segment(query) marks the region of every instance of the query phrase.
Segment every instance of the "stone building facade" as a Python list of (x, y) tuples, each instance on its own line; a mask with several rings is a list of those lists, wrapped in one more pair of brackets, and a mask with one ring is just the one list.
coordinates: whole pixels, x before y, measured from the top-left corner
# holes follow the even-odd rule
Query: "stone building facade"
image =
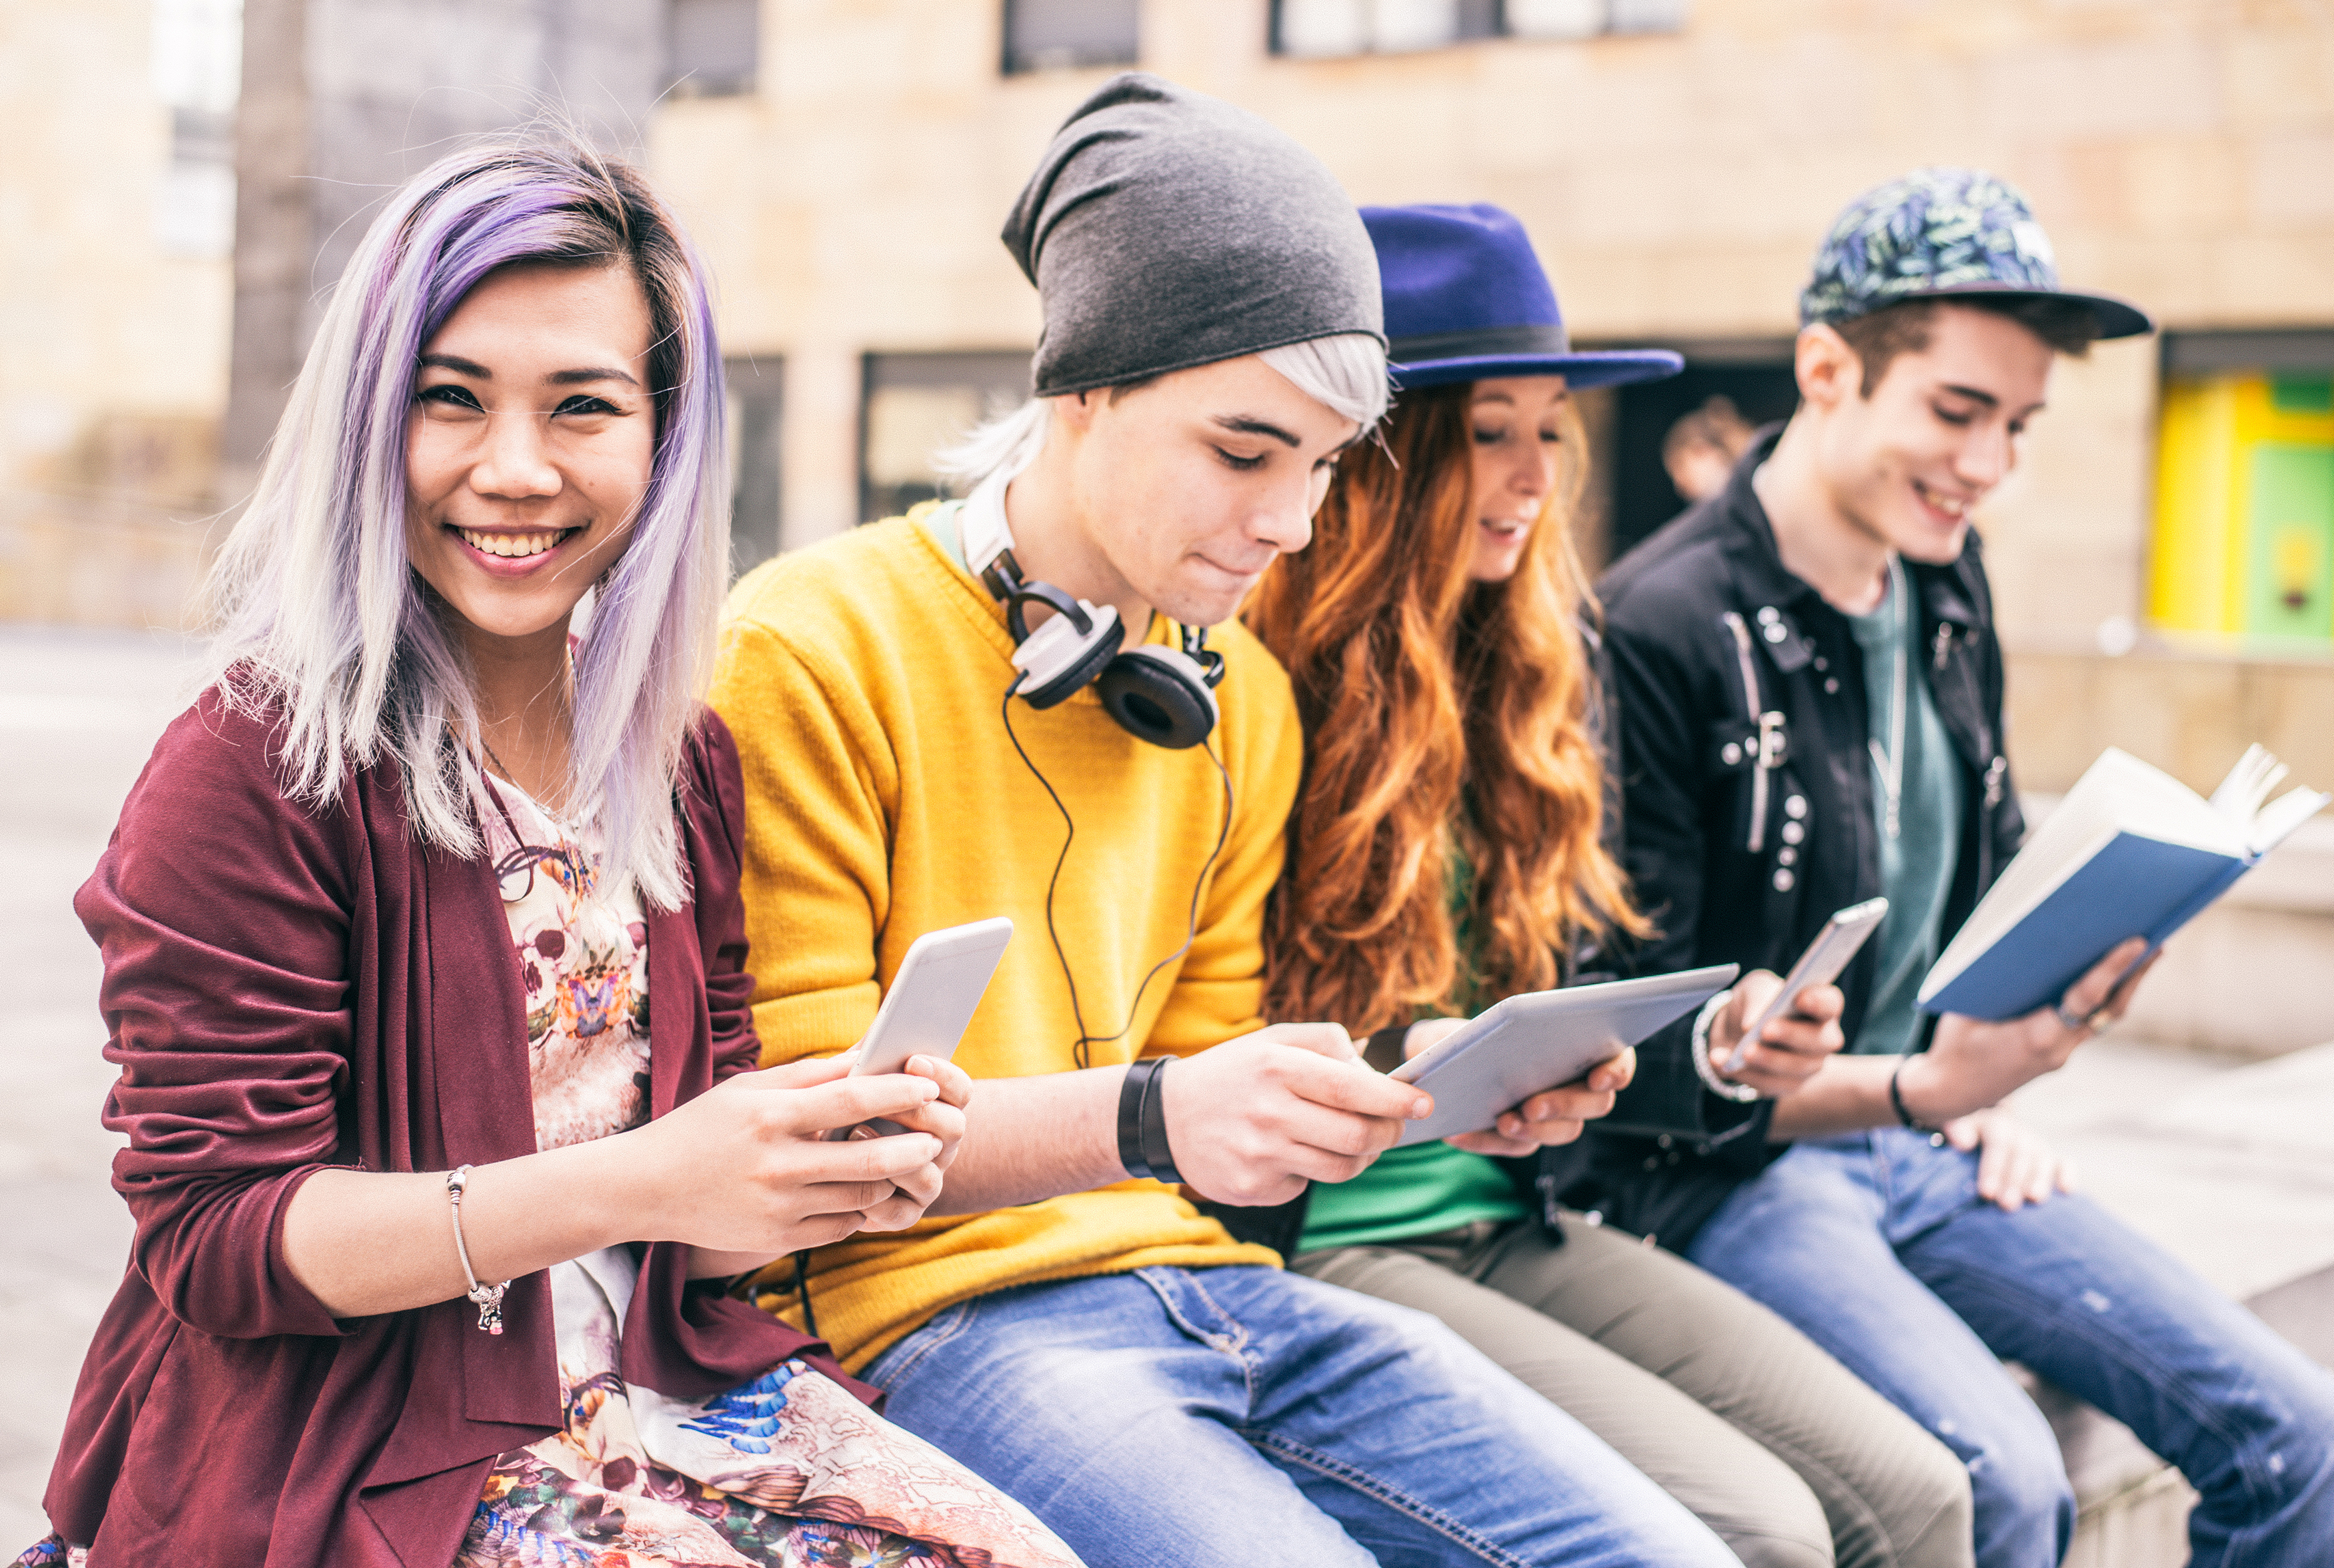
[(235, 61), (231, 6), (223, 19), (216, 0), (78, 0), (72, 5), (0, 0), (0, 102), (7, 105), (9, 131), (0, 147), (0, 619), (176, 626), (202, 552), (212, 509), (217, 424), (227, 381)]
[[(1006, 208), (1056, 125), (1114, 70), (1135, 64), (1255, 109), (1319, 152), (1360, 202), (1493, 200), (1521, 216), (1551, 267), (1577, 341), (1680, 347), (1689, 376), (1587, 399), (1599, 480), (1584, 531), (1600, 553), (1626, 546), (1678, 505), (1657, 457), (1667, 422), (1713, 390), (1758, 418), (1787, 412), (1794, 294), (1825, 225), (1854, 192), (1924, 161), (1990, 166), (2032, 197), (2070, 280), (2141, 300), (2168, 330), (2063, 366), (2019, 475), (1982, 518), (2013, 665), (2011, 748), (2026, 790), (2062, 791), (2105, 744), (2119, 744), (2207, 788), (2249, 741), (2261, 739), (2318, 784), (2334, 780), (2334, 16), (2298, 0), (242, 0), (239, 128), (227, 137), (235, 75), (188, 65), (236, 15), (237, 0), (0, 0), (0, 78), (21, 133), (0, 149), (0, 616), (133, 624), (176, 623), (218, 513), (246, 489), (331, 281), (377, 199), (453, 137), (558, 111), (610, 148), (641, 150), (713, 263), (731, 376), (740, 565), (930, 494), (931, 448), (1023, 392), (1037, 303), (995, 237)], [(2309, 981), (2334, 966), (2334, 828), (2310, 828), (2296, 871), (2242, 892), (2172, 958), (2193, 968), (2160, 1032), (2269, 1050), (2327, 1024)], [(2209, 1016), (2214, 954), (2270, 952), (2291, 986), (2263, 990), (2242, 1028)], [(2281, 442), (2270, 488), (2216, 478)]]

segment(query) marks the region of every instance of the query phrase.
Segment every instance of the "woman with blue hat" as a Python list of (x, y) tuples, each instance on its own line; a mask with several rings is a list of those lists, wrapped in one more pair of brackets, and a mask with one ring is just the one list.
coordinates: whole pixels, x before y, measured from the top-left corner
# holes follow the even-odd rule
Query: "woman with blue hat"
[[(1616, 835), (1592, 598), (1570, 533), (1587, 456), (1574, 392), (1674, 374), (1683, 361), (1665, 351), (1573, 351), (1553, 291), (1519, 221), (1499, 207), (1481, 205), (1362, 209), (1379, 258), (1397, 400), (1380, 442), (1347, 454), (1316, 518), (1315, 547), (1277, 563), (1245, 617), (1290, 672), (1307, 735), (1306, 774), (1268, 928), (1268, 1015), (1341, 1020), (1385, 1070), (1503, 996), (1594, 978), (1600, 944), (1647, 933), (1610, 848)], [(1779, 1317), (1682, 1260), (1558, 1207), (1538, 1157), (1607, 1111), (1635, 1065), (1625, 1051), (1574, 1085), (1533, 1098), (1487, 1132), (1390, 1150), (1360, 1177), (1250, 1217), (1250, 1228), (1310, 1276), (1432, 1313), (1591, 1429), (1700, 1515), (1747, 1564), (1967, 1564), (1972, 1555), (1969, 1481), (1952, 1454)], [(1778, 985), (1754, 975), (1713, 1030), (1731, 1036)], [(1836, 1024), (1799, 1020), (1768, 1025), (1769, 1037), (1818, 1036)]]

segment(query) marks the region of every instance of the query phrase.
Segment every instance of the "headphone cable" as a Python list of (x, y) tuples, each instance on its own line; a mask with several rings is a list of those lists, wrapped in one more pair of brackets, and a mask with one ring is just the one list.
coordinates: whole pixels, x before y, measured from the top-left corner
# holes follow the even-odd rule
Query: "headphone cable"
[(1107, 1036), (1088, 1034), (1074, 976), (1060, 939), (1054, 916), (1055, 891), (1075, 838), (1075, 823), (1061, 797), (1030, 757), (1013, 726), (1009, 704), (1027, 676), (1020, 671), (1006, 691), (1000, 715), (1006, 732), (1022, 763), (1048, 795), (1065, 822), (1066, 836), (1049, 880), (1046, 901), (1046, 929), (1069, 993), (1078, 1036), (1073, 1046), (1074, 1063), (1080, 1071), (1091, 1066), (1089, 1045), (1116, 1042), (1131, 1031), (1150, 983), (1166, 967), (1185, 956), (1196, 941), (1197, 912), (1202, 891), (1228, 839), (1234, 802), (1227, 768), (1210, 740), (1201, 743), (1222, 784), (1223, 815), (1215, 842), (1199, 873), (1191, 896), (1186, 934), (1181, 945), (1153, 966), (1141, 980), (1122, 1028)]

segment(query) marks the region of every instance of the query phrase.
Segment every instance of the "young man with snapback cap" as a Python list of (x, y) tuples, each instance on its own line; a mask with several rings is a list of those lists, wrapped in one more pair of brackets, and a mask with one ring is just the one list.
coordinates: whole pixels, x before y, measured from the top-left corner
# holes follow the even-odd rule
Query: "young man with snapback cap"
[(2059, 1190), (2064, 1169), (1997, 1104), (2123, 1015), (2142, 942), (2127, 941), (2049, 1007), (2005, 1024), (1922, 1016), (1914, 997), (1926, 969), (2018, 848), (2023, 827), (2002, 747), (2002, 664), (1972, 512), (2013, 467), (2059, 353), (2152, 329), (2127, 303), (2060, 288), (2047, 240), (2018, 192), (1979, 170), (1930, 168), (1876, 188), (1848, 207), (1818, 253), (1795, 351), (1801, 407), (1748, 451), (1726, 486), (1624, 558), (1602, 583), (1620, 708), (1627, 870), (1660, 934), (1633, 958), (1649, 971), (1719, 960), (1782, 970), (1837, 908), (1885, 894), (1887, 918), (1843, 976), (1845, 1056), (1761, 1041), (1740, 1067), (1696, 1026), (1679, 1026), (1644, 1048), (1639, 1081), (1570, 1161), (1567, 1191), (1773, 1306), (1963, 1457), (1973, 1482), (1978, 1562), (1986, 1568), (2054, 1564), (2071, 1539), (2075, 1504), (2049, 1424), (1999, 1364), (2011, 1359), (2120, 1419), (2201, 1493), (2190, 1528), (2196, 1564), (2322, 1563), (2334, 1535), (2334, 1378), (2095, 1204)]
[[(955, 1057), (976, 1079), (967, 1136), (931, 1217), (909, 1233), (826, 1246), (765, 1276), (757, 1299), (799, 1320), (806, 1309), (851, 1368), (889, 1393), (888, 1414), (1017, 1496), (1093, 1563), (1731, 1563), (1702, 1525), (1592, 1436), (1430, 1318), (1279, 1271), (1267, 1249), (1239, 1244), (1176, 1190), (1236, 1205), (1281, 1201), (1308, 1178), (1352, 1176), (1428, 1108), (1423, 1096), (1370, 1070), (1334, 1024), (1260, 1028), (1262, 905), (1277, 874), (1302, 746), (1286, 676), (1230, 616), (1266, 564), (1304, 544), (1332, 464), (1383, 412), (1385, 387), (1377, 270), (1358, 216), (1324, 168), (1263, 120), (1149, 76), (1117, 77), (1070, 117), (1017, 205), (1003, 236), (1045, 303), (1032, 407), (978, 439), (968, 500), (866, 528), (750, 572), (736, 588), (713, 700), (739, 740), (748, 802), (745, 885), (766, 1063), (839, 1052), (861, 1036), (911, 940), (928, 929), (1005, 913), (1018, 929)], [(1551, 1129), (1586, 1111), (1560, 1091), (1524, 1108)]]

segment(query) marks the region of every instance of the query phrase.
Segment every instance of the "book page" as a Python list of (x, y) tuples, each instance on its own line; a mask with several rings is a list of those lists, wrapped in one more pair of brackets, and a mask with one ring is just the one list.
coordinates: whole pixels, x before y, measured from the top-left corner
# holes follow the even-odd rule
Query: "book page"
[(2304, 787), (2294, 789), (2260, 812), (2252, 825), (2249, 846), (2255, 858), (2268, 852), (2334, 799), (2324, 793)]

